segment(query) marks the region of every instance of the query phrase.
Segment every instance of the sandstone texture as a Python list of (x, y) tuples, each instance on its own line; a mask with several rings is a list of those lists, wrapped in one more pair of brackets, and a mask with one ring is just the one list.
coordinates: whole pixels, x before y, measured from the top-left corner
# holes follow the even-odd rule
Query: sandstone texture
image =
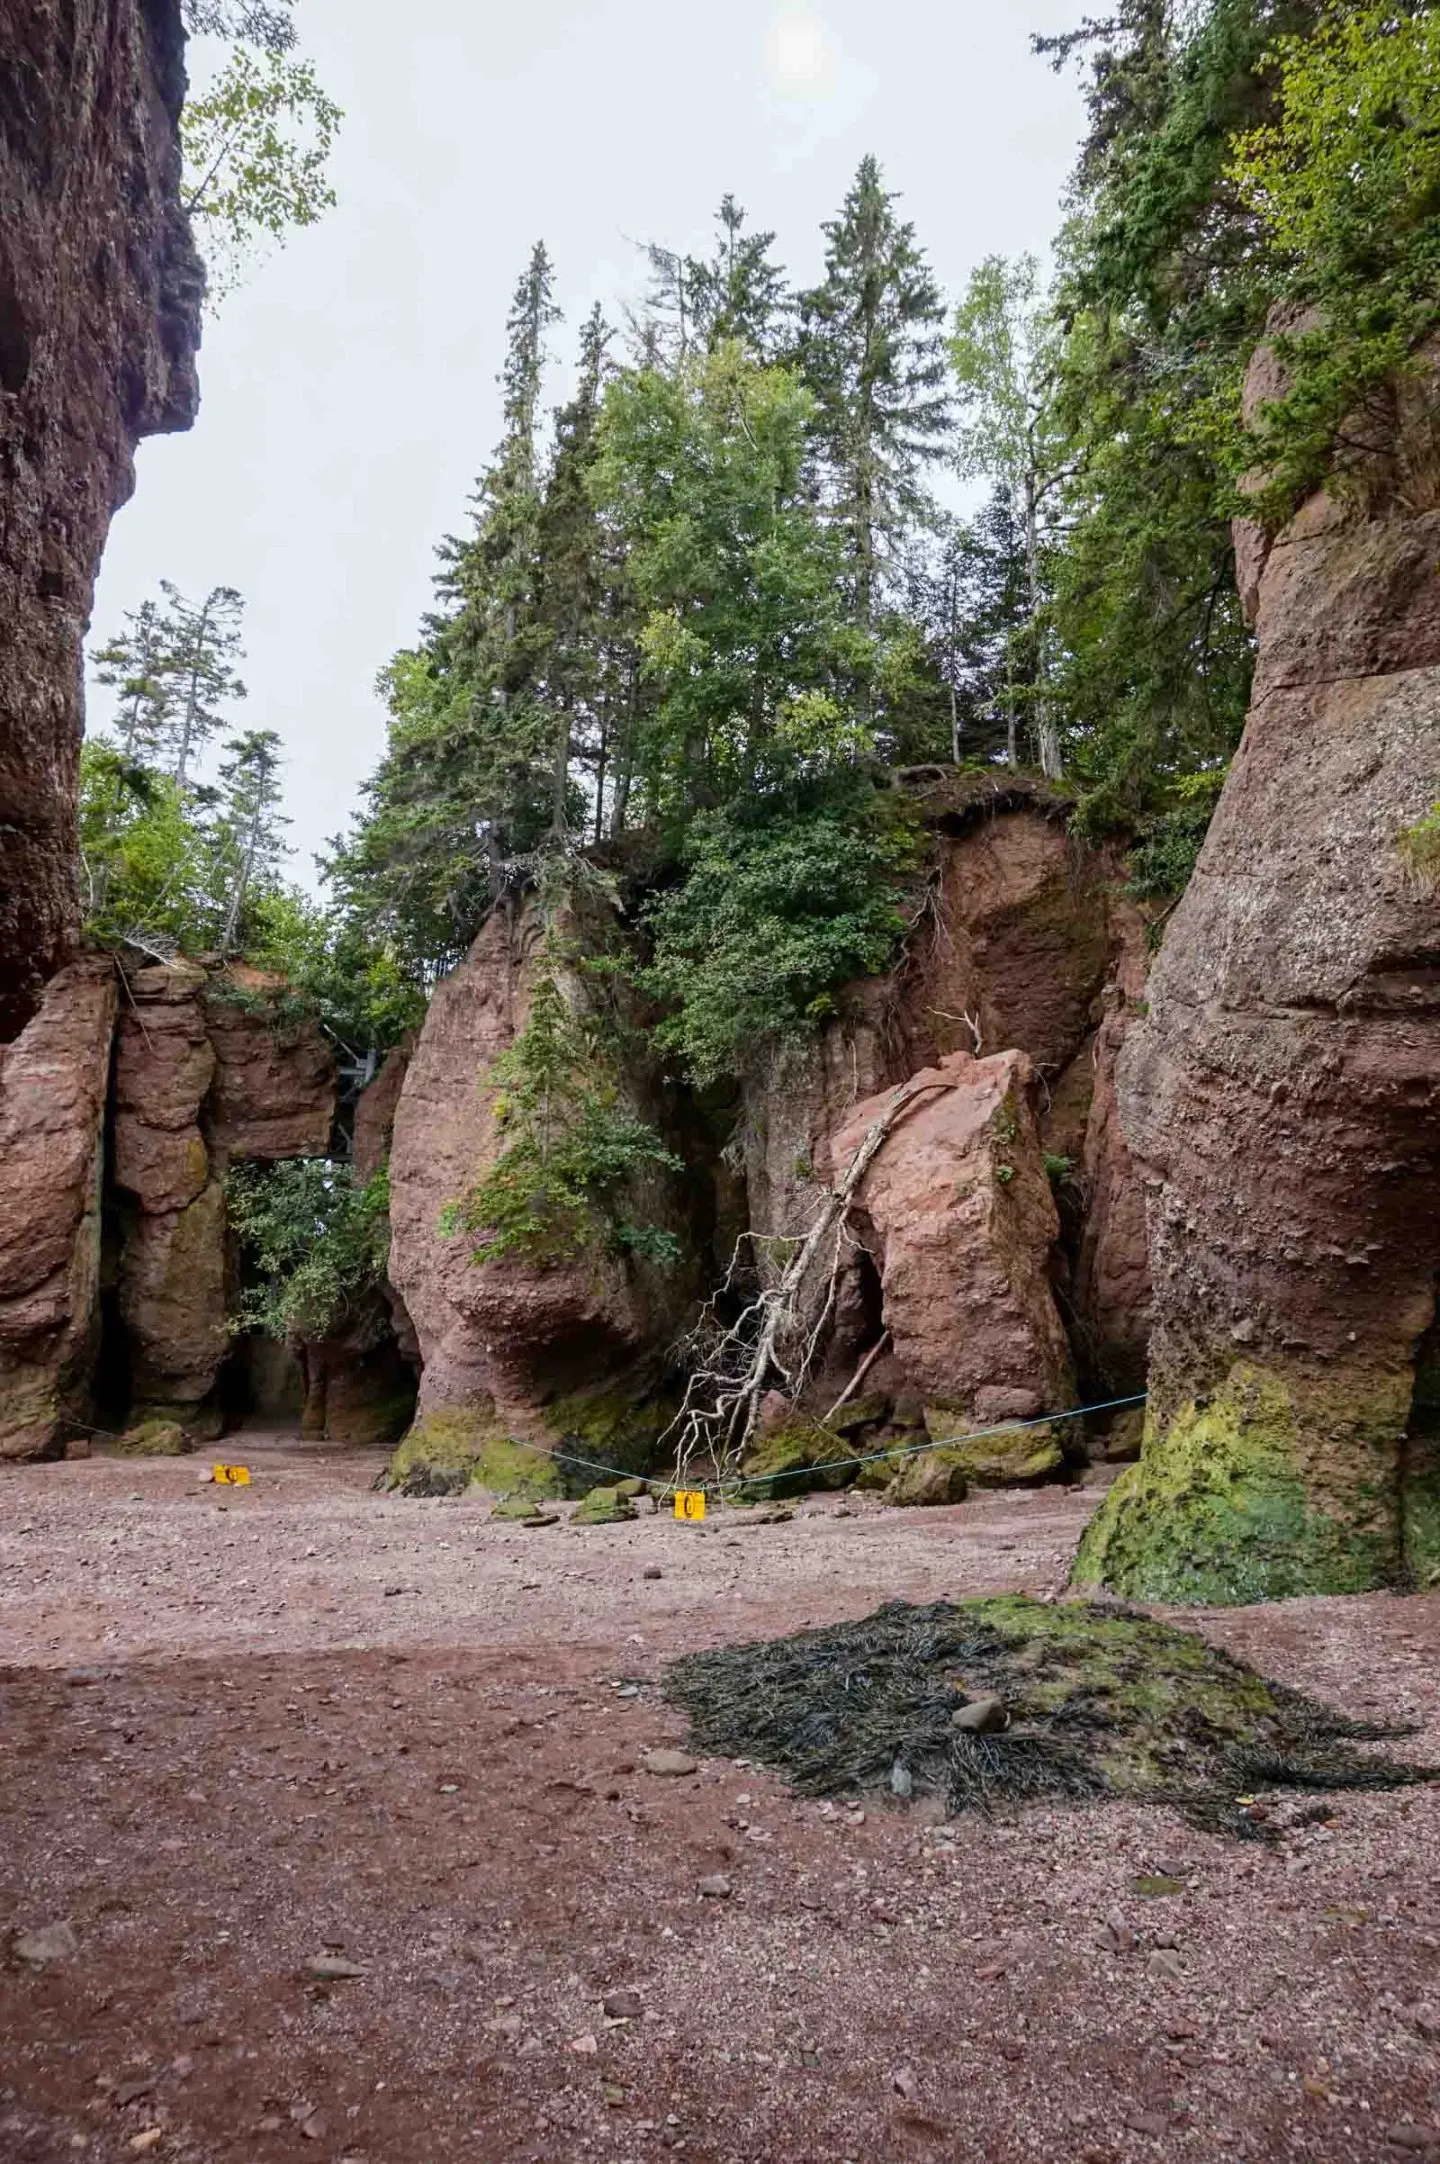
[[(981, 1060), (959, 1052), (910, 1079), (909, 1088), (922, 1092), (887, 1138), (858, 1191), (853, 1231), (879, 1276), (882, 1327), (890, 1333), (894, 1369), (921, 1401), (933, 1441), (944, 1442), (969, 1430), (1030, 1421), (1075, 1402), (1070, 1352), (1050, 1284), (1050, 1257), (1059, 1227), (1031, 1103), (1034, 1070), (1024, 1052), (1008, 1051)], [(838, 1176), (852, 1162), (868, 1130), (886, 1111), (889, 1095), (863, 1101), (831, 1141), (825, 1158)], [(1047, 1457), (1028, 1477), (1059, 1465), (1058, 1451), (1050, 1434), (1028, 1429), (1016, 1463)], [(957, 1462), (956, 1473), (975, 1477), (978, 1467)]]
[(185, 90), (180, 0), (7, 0), (3, 10), (4, 84), (0, 100), (0, 494), (0, 1044), (14, 1038), (36, 1010), (43, 986), (72, 947), (77, 927), (75, 802), (82, 723), (82, 654), (96, 571), (113, 513), (132, 491), (132, 453), (140, 437), (190, 426), (198, 400), (194, 370), (202, 276), (180, 205), (177, 121)]
[(279, 1016), (265, 1002), (275, 983), (234, 968), (216, 974), (188, 962), (138, 971), (128, 979), (115, 1060), (113, 1181), (118, 1229), (117, 1286), (132, 1408), (137, 1419), (170, 1418), (208, 1433), (220, 1431), (216, 1384), (232, 1346), (228, 1318), (232, 1288), (224, 1178), (231, 1162), (323, 1154), (329, 1145), (335, 1100), (334, 1062), (316, 1025)]
[(62, 1446), (67, 1421), (89, 1414), (88, 1385), (99, 1337), (103, 1128), (116, 1004), (116, 972), (108, 959), (84, 958), (63, 968), (47, 985), (38, 1011), (14, 1043), (0, 1047), (0, 1458), (50, 1456)]
[(437, 987), (404, 1080), (394, 1121), (391, 1157), (391, 1277), (415, 1329), (423, 1365), (419, 1403), (422, 1416), (453, 1407), (487, 1408), (499, 1426), (525, 1439), (548, 1440), (559, 1432), (544, 1410), (549, 1401), (617, 1376), (668, 1335), (685, 1301), (685, 1285), (679, 1273), (668, 1287), (595, 1245), (564, 1261), (541, 1266), (513, 1254), (494, 1264), (476, 1266), (470, 1240), (441, 1230), (445, 1207), (464, 1195), (503, 1147), (485, 1080), (493, 1061), (523, 1030), (541, 963), (543, 937), (538, 912), (494, 911), (459, 969)]
[[(1145, 918), (1124, 893), (1120, 856), (1080, 845), (1066, 830), (1067, 802), (1047, 785), (1022, 778), (960, 774), (924, 788), (915, 807), (933, 835), (930, 901), (903, 963), (886, 976), (851, 986), (839, 1019), (813, 1045), (787, 1051), (747, 1081), (743, 1132), (750, 1224), (764, 1234), (793, 1234), (813, 1219), (827, 1139), (849, 1124), (855, 1105), (952, 1056), (1022, 1051), (1033, 1068), (1036, 1127), (1062, 1203), (1054, 1257), (1057, 1285), (1087, 1401), (1141, 1387), (1148, 1331), (1148, 1262), (1142, 1189), (1128, 1157), (1113, 1090), (1118, 1049), (1142, 1012), (1148, 949)], [(841, 1276), (830, 1348), (817, 1381), (816, 1397), (834, 1396), (881, 1331), (877, 1285), (863, 1260)], [(874, 1387), (902, 1391), (907, 1383), (897, 1358), (889, 1357), (874, 1370)], [(902, 1155), (909, 1144), (903, 1128), (886, 1149)]]
[(1365, 438), (1386, 447), (1353, 461), (1340, 488), (1312, 499), (1271, 545), (1251, 528), (1238, 538), (1261, 645), (1252, 713), (1192, 883), (1174, 918), (1150, 986), (1151, 1017), (1120, 1054), (1117, 1091), (1127, 1134), (1147, 1180), (1154, 1314), (1148, 1435), (1141, 1463), (1124, 1474), (1083, 1547), (1079, 1577), (1137, 1596), (1221, 1601), (1387, 1585), (1430, 1569), (1437, 1517), (1429, 1459), (1413, 1463), (1409, 1430), (1418, 1351), (1433, 1320), (1440, 1253), (1440, 894), (1407, 863), (1403, 837), (1440, 797), (1440, 453), (1435, 432), (1440, 373), (1433, 358)]

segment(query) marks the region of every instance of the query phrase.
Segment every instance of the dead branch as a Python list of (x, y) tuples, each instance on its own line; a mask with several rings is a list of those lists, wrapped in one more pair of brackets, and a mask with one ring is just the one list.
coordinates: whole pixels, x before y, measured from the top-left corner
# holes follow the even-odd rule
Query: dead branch
[(887, 1327), (875, 1345), (867, 1352), (840, 1396), (824, 1417), (822, 1424), (828, 1424), (855, 1396), (866, 1378), (876, 1363), (891, 1344), (891, 1333)]
[[(694, 1363), (681, 1407), (662, 1440), (676, 1436), (677, 1465), (682, 1482), (697, 1456), (707, 1454), (718, 1478), (734, 1472), (748, 1451), (765, 1393), (774, 1385), (793, 1401), (803, 1387), (834, 1306), (850, 1214), (868, 1172), (892, 1132), (922, 1098), (955, 1088), (951, 1081), (916, 1080), (897, 1087), (879, 1117), (868, 1127), (841, 1181), (825, 1193), (819, 1211), (774, 1284), (762, 1287), (729, 1326), (722, 1326), (712, 1299), (683, 1349)], [(829, 1258), (818, 1318), (808, 1329), (802, 1325), (803, 1289), (828, 1246)], [(742, 1246), (762, 1236), (746, 1233), (738, 1244), (725, 1280), (726, 1291), (734, 1284)]]

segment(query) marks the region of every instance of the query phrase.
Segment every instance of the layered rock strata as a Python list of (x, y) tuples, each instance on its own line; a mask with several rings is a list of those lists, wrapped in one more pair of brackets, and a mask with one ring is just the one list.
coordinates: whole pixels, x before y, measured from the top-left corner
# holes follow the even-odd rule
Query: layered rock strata
[[(1440, 797), (1440, 371), (1433, 358), (1371, 422), (1340, 486), (1312, 498), (1272, 544), (1254, 527), (1236, 536), (1243, 586), (1258, 627), (1259, 657), (1252, 713), (1191, 886), (1174, 917), (1150, 989), (1151, 1019), (1120, 1055), (1119, 1098), (1130, 1141), (1147, 1177), (1154, 1310), (1148, 1431), (1142, 1462), (1122, 1477), (1083, 1545), (1078, 1577), (1135, 1596), (1220, 1602), (1388, 1585), (1435, 1566), (1435, 1477), (1408, 1442), (1418, 1351), (1433, 1320), (1440, 1255), (1440, 893), (1406, 839)], [(1272, 381), (1273, 358), (1261, 354), (1251, 388)]]
[(82, 729), (82, 647), (99, 559), (113, 513), (132, 491), (132, 452), (142, 436), (189, 427), (198, 401), (194, 371), (202, 277), (179, 201), (178, 119), (185, 88), (180, 0), (8, 0), (3, 12), (4, 80), (0, 134), (0, 654), (0, 1044), (14, 1038), (36, 1009), (43, 986), (73, 944), (77, 923), (75, 878), (77, 769)]
[(68, 1426), (90, 1419), (89, 1386), (98, 1348), (103, 1134), (116, 1006), (115, 974), (108, 960), (80, 959), (52, 977), (38, 1011), (15, 1042), (0, 1048), (0, 1457), (44, 1457), (59, 1447)]

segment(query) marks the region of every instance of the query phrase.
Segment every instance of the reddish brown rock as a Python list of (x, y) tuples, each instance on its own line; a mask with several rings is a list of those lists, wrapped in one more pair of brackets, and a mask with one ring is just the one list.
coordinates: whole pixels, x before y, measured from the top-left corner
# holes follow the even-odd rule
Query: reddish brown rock
[(0, 1457), (40, 1457), (60, 1449), (68, 1419), (88, 1414), (88, 1384), (99, 1333), (100, 1200), (103, 1125), (116, 1001), (115, 973), (108, 959), (84, 958), (54, 976), (34, 1017), (16, 1041), (0, 1050)]
[(643, 1280), (597, 1246), (568, 1261), (541, 1268), (512, 1255), (495, 1264), (476, 1266), (469, 1240), (441, 1232), (442, 1212), (468, 1191), (501, 1147), (484, 1079), (494, 1060), (523, 1030), (536, 977), (541, 936), (537, 915), (522, 910), (514, 922), (501, 909), (493, 913), (459, 969), (437, 986), (401, 1092), (391, 1152), (391, 1277), (414, 1324), (423, 1361), (419, 1408), (424, 1415), (453, 1407), (494, 1405), (498, 1420), (521, 1437), (540, 1439), (547, 1433), (541, 1408), (546, 1400), (613, 1375), (670, 1329), (674, 1314), (653, 1309)]
[(205, 1026), (215, 1053), (214, 1081), (206, 1105), (206, 1134), (214, 1161), (221, 1168), (238, 1159), (272, 1163), (289, 1158), (324, 1155), (329, 1150), (335, 1115), (336, 1077), (333, 1051), (316, 1022), (305, 1012), (294, 1012), (294, 996), (283, 979), (234, 963), (212, 979), (205, 1000)]
[[(928, 1406), (973, 1426), (1032, 1419), (1074, 1403), (1069, 1349), (1051, 1289), (1048, 1265), (1059, 1222), (1044, 1167), (1031, 1100), (1034, 1072), (1025, 1054), (1013, 1051), (978, 1060), (958, 1052), (912, 1079), (907, 1087), (926, 1091), (887, 1138), (859, 1190), (855, 1232), (879, 1272), (883, 1325), (891, 1334), (895, 1369)], [(868, 1130), (892, 1101), (887, 1093), (859, 1104), (828, 1146), (827, 1161), (838, 1176), (852, 1162)]]
[(1082, 1057), (1091, 1067), (1091, 1097), (1078, 1163), (1084, 1210), (1071, 1288), (1071, 1307), (1076, 1319), (1077, 1355), (1087, 1387), (1087, 1400), (1141, 1391), (1145, 1388), (1150, 1326), (1149, 1255), (1144, 1186), (1127, 1144), (1116, 1087), (1116, 1069), (1124, 1043), (1143, 1018), (1149, 966), (1148, 926), (1135, 905), (1116, 893), (1110, 904), (1113, 948), (1112, 970), (1103, 995), (1104, 1017)]
[(215, 1386), (232, 1347), (228, 1319), (232, 1293), (223, 1177), (231, 1161), (322, 1154), (328, 1147), (335, 1103), (335, 1065), (315, 1023), (273, 1009), (284, 993), (274, 980), (236, 966), (219, 978), (191, 963), (138, 971), (128, 982), (116, 1057), (113, 1179), (122, 1215), (117, 1292), (135, 1416), (174, 1418), (193, 1428), (218, 1426)]
[(415, 1043), (414, 1033), (409, 1033), (387, 1056), (374, 1079), (361, 1093), (355, 1105), (352, 1157), (355, 1178), (364, 1184), (389, 1160), (396, 1114)]
[(177, 121), (185, 90), (180, 0), (8, 0), (3, 12), (4, 123), (0, 133), (0, 665), (0, 1043), (16, 1037), (75, 935), (76, 772), (82, 731), (82, 646), (99, 559), (113, 514), (133, 486), (132, 453), (140, 437), (189, 426), (194, 414), (201, 272), (179, 204)]
[(324, 1342), (307, 1342), (298, 1348), (305, 1389), (301, 1432), (307, 1437), (352, 1445), (387, 1446), (398, 1441), (410, 1425), (415, 1410), (417, 1387), (415, 1372), (403, 1356), (394, 1331), (386, 1298), (378, 1290), (351, 1316), (343, 1333)]
[(1403, 838), (1440, 797), (1440, 650), (1433, 548), (1440, 497), (1436, 434), (1440, 371), (1433, 365), (1398, 394), (1386, 427), (1369, 415), (1364, 440), (1385, 447), (1352, 464), (1342, 493), (1314, 498), (1271, 547), (1245, 547), (1261, 640), (1255, 702), (1194, 879), (1174, 918), (1150, 986), (1151, 1017), (1121, 1055), (1118, 1086), (1130, 1144), (1150, 1185), (1149, 1229), (1154, 1293), (1150, 1422), (1144, 1457), (1113, 1490), (1082, 1551), (1080, 1575), (1128, 1594), (1212, 1601), (1363, 1588), (1426, 1572), (1440, 1548), (1440, 1498), (1432, 1479), (1408, 1478), (1407, 1431), (1417, 1350), (1433, 1318), (1440, 1253), (1440, 893), (1407, 862)]

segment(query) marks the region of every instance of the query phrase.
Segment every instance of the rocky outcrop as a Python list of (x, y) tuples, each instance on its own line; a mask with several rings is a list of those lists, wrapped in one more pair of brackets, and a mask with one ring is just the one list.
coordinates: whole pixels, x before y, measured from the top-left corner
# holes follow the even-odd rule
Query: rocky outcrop
[[(827, 1137), (848, 1126), (854, 1105), (955, 1054), (1024, 1052), (1034, 1070), (1039, 1141), (1066, 1203), (1055, 1290), (1073, 1341), (1076, 1366), (1090, 1398), (1121, 1394), (1143, 1373), (1148, 1322), (1148, 1276), (1141, 1190), (1129, 1162), (1115, 1106), (1113, 1079), (1118, 1050), (1142, 1009), (1148, 948), (1145, 920), (1123, 891), (1124, 867), (1118, 856), (1079, 844), (1067, 830), (1068, 802), (1045, 784), (1008, 776), (961, 775), (924, 787), (915, 808), (934, 836), (928, 905), (899, 969), (850, 988), (843, 1016), (810, 1045), (787, 1050), (747, 1083), (743, 1134), (751, 1226), (765, 1234), (787, 1235), (811, 1222), (818, 1200), (817, 1170)], [(839, 1388), (881, 1329), (874, 1280), (859, 1262), (842, 1277), (829, 1353), (817, 1382), (817, 1397)], [(876, 1386), (895, 1391), (907, 1384), (892, 1360), (876, 1369)]]
[(131, 1407), (138, 1419), (167, 1419), (218, 1434), (221, 1416), (215, 1386), (230, 1349), (231, 1276), (224, 1179), (231, 1162), (323, 1155), (329, 1145), (335, 1102), (334, 1063), (315, 1023), (286, 1016), (275, 981), (238, 968), (215, 974), (190, 963), (141, 970), (128, 979), (115, 1062), (113, 1168), (119, 1226), (117, 1284)]
[(298, 1349), (305, 1390), (300, 1432), (307, 1438), (354, 1445), (387, 1446), (398, 1441), (410, 1426), (416, 1408), (417, 1374), (403, 1355), (384, 1294), (378, 1291), (362, 1302), (342, 1333), (323, 1341), (307, 1341)]
[[(1025, 1053), (1009, 1051), (981, 1060), (959, 1052), (908, 1081), (917, 1099), (886, 1139), (859, 1188), (850, 1230), (878, 1273), (881, 1324), (891, 1339), (889, 1373), (896, 1387), (922, 1400), (926, 1427), (938, 1443), (970, 1431), (1032, 1421), (1075, 1402), (1070, 1352), (1050, 1284), (1050, 1259), (1059, 1226), (1032, 1105), (1034, 1072)], [(886, 1095), (862, 1102), (830, 1143), (824, 1161), (835, 1177), (850, 1165), (891, 1099)], [(1036, 1473), (1058, 1469), (1061, 1453), (1052, 1433), (1028, 1429), (1019, 1453)]]
[(82, 655), (96, 571), (113, 513), (131, 492), (133, 447), (145, 435), (188, 427), (194, 415), (201, 272), (179, 204), (177, 121), (185, 90), (180, 0), (7, 0), (3, 18), (4, 82), (0, 98), (0, 633), (0, 1044), (14, 1038), (37, 1008), (42, 988), (73, 943), (77, 923), (75, 803), (82, 720)]
[(353, 1125), (352, 1162), (356, 1179), (364, 1184), (390, 1160), (396, 1114), (416, 1042), (414, 1033), (409, 1033), (386, 1057), (375, 1077), (362, 1091), (356, 1102)]
[(1191, 886), (1175, 915), (1150, 990), (1151, 1018), (1121, 1054), (1118, 1092), (1130, 1142), (1147, 1178), (1154, 1307), (1148, 1434), (1141, 1463), (1122, 1476), (1081, 1550), (1079, 1578), (1137, 1596), (1221, 1601), (1386, 1585), (1428, 1568), (1436, 1501), (1408, 1443), (1417, 1354), (1433, 1319), (1440, 1254), (1440, 892), (1408, 862), (1404, 837), (1440, 797), (1440, 364), (1400, 386), (1385, 427), (1369, 426), (1341, 486), (1313, 498), (1274, 542), (1242, 529), (1238, 551), (1261, 642), (1252, 712)]
[(423, 1364), (419, 1401), (422, 1417), (455, 1407), (488, 1407), (508, 1433), (539, 1441), (553, 1433), (544, 1409), (550, 1400), (611, 1379), (663, 1338), (685, 1300), (683, 1280), (670, 1294), (597, 1244), (572, 1257), (541, 1265), (511, 1254), (501, 1263), (476, 1266), (470, 1241), (442, 1230), (445, 1208), (466, 1193), (502, 1147), (486, 1076), (495, 1059), (523, 1031), (543, 957), (539, 913), (494, 911), (459, 969), (437, 987), (405, 1077), (394, 1122), (391, 1158), (391, 1277), (415, 1328)]
[(15, 1042), (0, 1049), (0, 1457), (48, 1456), (60, 1446), (68, 1423), (89, 1414), (88, 1387), (98, 1345), (103, 1129), (116, 1001), (115, 975), (109, 960), (81, 959), (52, 977), (36, 1014)]

